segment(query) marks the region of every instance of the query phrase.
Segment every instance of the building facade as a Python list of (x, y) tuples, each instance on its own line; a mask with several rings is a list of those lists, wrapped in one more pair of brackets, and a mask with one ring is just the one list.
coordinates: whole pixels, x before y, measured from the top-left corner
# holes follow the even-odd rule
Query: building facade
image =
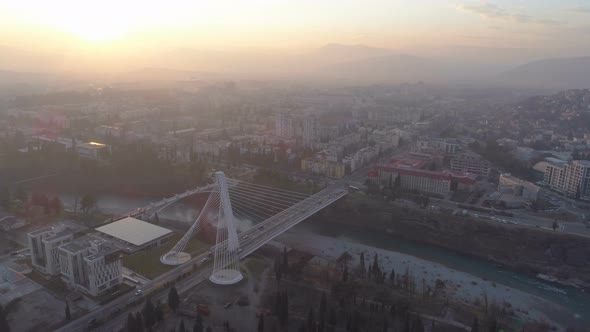
[(28, 243), (31, 250), (31, 254), (32, 266), (41, 273), (47, 275), (56, 276), (60, 274), (59, 246), (69, 242), (74, 238), (74, 232), (66, 226), (61, 224), (52, 226), (47, 227), (31, 232), (27, 234)]
[(319, 140), (320, 132), (319, 124), (319, 120), (316, 115), (312, 114), (309, 112), (305, 112), (303, 119), (303, 143), (305, 146), (309, 146)]
[(110, 242), (101, 239), (88, 237), (65, 244), (59, 247), (60, 270), (61, 278), (70, 288), (78, 290), (93, 296), (97, 296), (114, 287), (122, 283), (122, 266), (119, 253), (119, 249)]
[(544, 183), (550, 187), (550, 188), (560, 192), (570, 197), (577, 198), (584, 200), (590, 200), (590, 161), (582, 160), (575, 160), (568, 163), (562, 162), (551, 162), (546, 165), (544, 177)]
[(301, 160), (301, 167), (303, 171), (312, 173), (318, 175), (323, 175), (328, 177), (337, 178), (342, 178), (345, 174), (345, 165), (342, 163), (335, 162), (324, 159), (310, 158), (306, 158)]
[(275, 135), (279, 137), (289, 139), (295, 137), (295, 128), (293, 119), (291, 115), (287, 113), (282, 112), (276, 114), (275, 123)]
[(401, 189), (414, 190), (421, 192), (442, 195), (448, 194), (451, 190), (452, 175), (448, 173), (436, 172), (426, 170), (410, 168), (399, 167), (379, 166), (370, 173), (381, 185), (389, 185), (390, 182), (394, 186), (397, 180)]
[(490, 170), (491, 170), (490, 163), (486, 160), (475, 154), (471, 154), (463, 153), (452, 158), (450, 164), (452, 172), (464, 173), (475, 174), (485, 176), (489, 176)]

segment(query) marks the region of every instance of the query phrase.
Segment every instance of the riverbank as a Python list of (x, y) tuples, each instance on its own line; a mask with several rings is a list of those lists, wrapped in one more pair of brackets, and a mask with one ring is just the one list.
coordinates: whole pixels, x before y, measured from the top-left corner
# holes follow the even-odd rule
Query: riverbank
[(576, 314), (561, 306), (544, 299), (494, 281), (450, 268), (442, 264), (360, 242), (356, 239), (349, 237), (333, 237), (321, 235), (307, 229), (299, 227), (285, 233), (276, 240), (286, 246), (301, 250), (334, 261), (346, 251), (353, 257), (352, 263), (356, 266), (361, 252), (370, 259), (377, 253), (379, 260), (379, 264), (385, 272), (393, 269), (398, 273), (410, 273), (416, 280), (418, 285), (434, 286), (438, 280), (444, 281), (446, 293), (451, 300), (478, 307), (484, 306), (487, 298), (488, 306), (495, 306), (500, 309), (512, 313), (519, 319), (530, 321), (546, 322), (557, 327), (561, 330), (570, 322), (581, 319), (575, 317)]
[(590, 239), (546, 230), (514, 225), (504, 225), (468, 217), (448, 215), (437, 211), (399, 207), (387, 202), (361, 195), (349, 195), (310, 219), (336, 228), (344, 225), (387, 235), (392, 239), (409, 241), (447, 249), (462, 255), (466, 255), (497, 263), (519, 272), (534, 276), (541, 274), (550, 276), (563, 285), (572, 285), (590, 292)]

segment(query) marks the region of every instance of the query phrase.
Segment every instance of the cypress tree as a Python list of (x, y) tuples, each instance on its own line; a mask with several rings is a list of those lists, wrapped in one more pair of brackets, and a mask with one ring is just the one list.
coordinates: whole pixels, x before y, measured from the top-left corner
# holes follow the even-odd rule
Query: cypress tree
[(361, 252), (360, 257), (360, 265), (361, 275), (364, 276), (366, 272), (365, 265), (365, 263), (364, 252)]
[(128, 313), (127, 322), (127, 331), (130, 332), (136, 332), (137, 330), (136, 324), (135, 323), (135, 319), (132, 313), (130, 312)]
[(324, 316), (326, 312), (327, 308), (327, 298), (325, 293), (322, 293), (322, 295), (320, 303), (319, 310), (320, 316)]
[(70, 321), (71, 319), (71, 315), (69, 306), (69, 302), (67, 300), (66, 302), (65, 313), (65, 317), (67, 321)]
[(472, 324), (471, 328), (471, 332), (479, 332), (479, 324), (478, 319), (479, 318), (475, 317)]
[(257, 331), (260, 332), (264, 332), (264, 315), (262, 314), (260, 314), (259, 317)]
[(142, 332), (144, 329), (144, 324), (142, 315), (140, 311), (137, 311), (135, 317), (135, 321), (136, 331), (138, 332)]

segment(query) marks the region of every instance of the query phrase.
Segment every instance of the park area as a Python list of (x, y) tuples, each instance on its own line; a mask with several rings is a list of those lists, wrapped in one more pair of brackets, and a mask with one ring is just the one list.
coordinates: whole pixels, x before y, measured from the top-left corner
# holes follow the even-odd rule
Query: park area
[[(152, 279), (174, 268), (174, 266), (166, 265), (160, 262), (160, 257), (167, 252), (182, 238), (182, 234), (174, 234), (166, 243), (158, 247), (142, 250), (130, 255), (123, 257), (122, 262), (124, 266), (145, 277)], [(206, 243), (193, 237), (188, 243), (184, 251), (194, 256), (200, 254), (207, 250), (211, 246)]]

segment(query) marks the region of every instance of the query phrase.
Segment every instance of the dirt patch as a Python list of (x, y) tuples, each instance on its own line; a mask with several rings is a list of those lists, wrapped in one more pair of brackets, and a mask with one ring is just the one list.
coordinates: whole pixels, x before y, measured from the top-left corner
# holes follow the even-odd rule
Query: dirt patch
[[(51, 330), (51, 327), (58, 325), (65, 320), (65, 302), (59, 299), (47, 291), (43, 289), (29, 294), (21, 298), (16, 302), (7, 307), (7, 319), (12, 331), (37, 331), (41, 332)], [(80, 310), (70, 302), (70, 309), (73, 317)]]

